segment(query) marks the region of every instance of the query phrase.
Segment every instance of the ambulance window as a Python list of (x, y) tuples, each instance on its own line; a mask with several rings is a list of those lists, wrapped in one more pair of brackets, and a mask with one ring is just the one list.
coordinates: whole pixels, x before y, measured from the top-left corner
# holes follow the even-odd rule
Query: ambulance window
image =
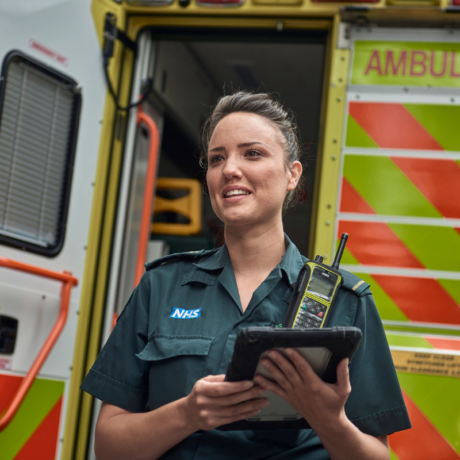
[(4, 59), (0, 83), (0, 243), (18, 247), (50, 257), (57, 255), (62, 247), (64, 239), (81, 99), (76, 82), (68, 77), (16, 51), (12, 51)]

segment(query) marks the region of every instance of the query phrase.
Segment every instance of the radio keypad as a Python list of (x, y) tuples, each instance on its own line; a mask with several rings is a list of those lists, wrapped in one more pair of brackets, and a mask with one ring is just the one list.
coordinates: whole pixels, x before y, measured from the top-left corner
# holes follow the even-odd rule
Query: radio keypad
[(302, 306), (297, 317), (296, 325), (307, 328), (319, 328), (322, 324), (327, 307), (318, 302), (314, 300), (309, 298), (305, 298), (303, 302)]

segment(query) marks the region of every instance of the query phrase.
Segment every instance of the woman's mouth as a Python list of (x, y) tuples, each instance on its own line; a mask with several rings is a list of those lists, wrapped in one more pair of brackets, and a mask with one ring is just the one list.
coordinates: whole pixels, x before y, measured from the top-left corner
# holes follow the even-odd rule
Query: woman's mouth
[(252, 193), (247, 190), (241, 189), (235, 189), (224, 192), (223, 197), (226, 203), (227, 202), (235, 202), (240, 201), (244, 199), (249, 195)]
[(244, 190), (240, 190), (236, 189), (238, 190), (232, 190), (225, 193), (224, 198), (229, 198), (227, 197), (242, 195), (247, 195), (251, 193), (249, 192)]

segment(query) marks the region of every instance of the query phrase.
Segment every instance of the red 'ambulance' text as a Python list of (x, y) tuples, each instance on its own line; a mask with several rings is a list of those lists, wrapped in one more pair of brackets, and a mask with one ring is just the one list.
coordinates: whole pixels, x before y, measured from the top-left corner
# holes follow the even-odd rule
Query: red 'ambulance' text
[(456, 60), (460, 61), (460, 58), (455, 51), (445, 51), (403, 50), (397, 55), (391, 50), (387, 50), (383, 53), (378, 50), (373, 50), (371, 54), (364, 73), (365, 75), (372, 74), (374, 72), (381, 76), (402, 76), (421, 77), (431, 75), (432, 77), (439, 78), (446, 76), (453, 78), (460, 78), (460, 63), (456, 66)]

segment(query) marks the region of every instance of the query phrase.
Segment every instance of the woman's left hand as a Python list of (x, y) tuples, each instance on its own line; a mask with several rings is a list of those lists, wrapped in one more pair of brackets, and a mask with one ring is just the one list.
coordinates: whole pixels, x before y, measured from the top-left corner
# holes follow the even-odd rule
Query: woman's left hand
[(351, 390), (348, 369), (348, 359), (343, 359), (337, 367), (337, 381), (334, 385), (326, 383), (319, 378), (305, 359), (294, 349), (286, 349), (285, 352), (289, 359), (285, 358), (282, 354), (274, 350), (269, 351), (268, 355), (270, 359), (263, 359), (262, 363), (276, 382), (267, 379), (260, 375), (256, 376), (255, 380), (262, 386), (289, 402), (309, 423), (318, 435), (333, 424), (347, 423), (344, 407)]

